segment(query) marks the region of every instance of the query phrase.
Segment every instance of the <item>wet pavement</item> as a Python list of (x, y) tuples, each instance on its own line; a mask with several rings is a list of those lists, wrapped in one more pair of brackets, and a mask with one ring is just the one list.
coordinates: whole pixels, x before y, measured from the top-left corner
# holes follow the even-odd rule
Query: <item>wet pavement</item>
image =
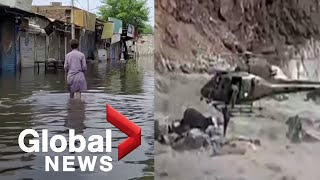
[[(75, 179), (79, 180), (92, 179), (98, 180), (113, 179), (153, 179), (154, 165), (154, 139), (153, 135), (154, 125), (153, 109), (154, 103), (154, 84), (153, 61), (152, 57), (145, 57), (125, 64), (88, 64), (88, 71), (86, 75), (88, 86), (88, 92), (83, 94), (83, 102), (77, 102), (69, 100), (66, 89), (64, 72), (50, 72), (46, 74), (42, 71), (38, 74), (32, 69), (23, 69), (21, 74), (14, 74), (2, 73), (0, 77), (0, 179), (32, 179), (37, 180), (48, 179)], [(113, 152), (109, 154), (113, 160), (113, 171), (104, 174), (99, 168), (101, 164), (97, 163), (95, 172), (80, 172), (79, 166), (75, 166), (77, 172), (44, 172), (44, 157), (58, 155), (49, 149), (49, 153), (25, 153), (18, 147), (18, 136), (23, 129), (34, 129), (39, 132), (43, 129), (48, 129), (50, 137), (58, 134), (66, 136), (70, 127), (87, 138), (94, 134), (105, 136), (105, 129), (112, 129), (113, 137)], [(110, 124), (106, 122), (105, 106), (107, 103), (127, 117), (142, 128), (142, 145), (121, 161), (117, 162), (117, 145), (128, 137), (116, 129)], [(87, 151), (74, 155), (78, 156), (94, 155)], [(61, 156), (70, 155), (67, 149), (64, 153), (57, 154)], [(100, 157), (106, 154), (93, 154)]]

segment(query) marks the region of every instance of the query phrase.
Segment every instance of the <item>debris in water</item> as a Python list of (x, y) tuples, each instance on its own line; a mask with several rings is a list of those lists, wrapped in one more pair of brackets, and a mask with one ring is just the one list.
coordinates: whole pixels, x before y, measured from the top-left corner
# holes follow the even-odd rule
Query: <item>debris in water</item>
[(298, 114), (297, 116), (291, 117), (287, 120), (286, 124), (288, 125), (288, 131), (286, 135), (289, 140), (294, 143), (298, 143), (304, 141), (320, 141), (320, 135), (319, 122), (313, 121), (312, 119), (299, 116)]
[(158, 121), (156, 121), (155, 126), (155, 134), (156, 140), (163, 144), (171, 146), (174, 150), (179, 151), (197, 150), (198, 149), (204, 148), (211, 151), (211, 156), (215, 156), (231, 154), (237, 154), (241, 155), (245, 154), (248, 147), (257, 152), (257, 146), (260, 146), (261, 144), (260, 140), (254, 139), (250, 139), (242, 137), (233, 137), (229, 139), (225, 139), (223, 133), (223, 122), (218, 116), (206, 117), (196, 110), (192, 108), (189, 108), (185, 110), (183, 118), (181, 121), (175, 121), (170, 125), (166, 127), (164, 126), (160, 126)]
[(318, 101), (320, 98), (320, 91), (319, 90), (315, 90), (315, 91), (308, 92), (306, 95), (306, 97), (305, 101), (307, 101), (311, 100), (315, 102), (319, 102)]

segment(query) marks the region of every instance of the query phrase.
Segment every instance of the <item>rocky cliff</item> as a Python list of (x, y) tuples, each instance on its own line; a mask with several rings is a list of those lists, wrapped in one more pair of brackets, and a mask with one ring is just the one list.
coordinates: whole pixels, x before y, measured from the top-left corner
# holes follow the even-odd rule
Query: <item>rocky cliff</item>
[(248, 51), (270, 61), (271, 62), (278, 65), (287, 60), (298, 57), (304, 56), (309, 56), (315, 58), (319, 56), (318, 42), (320, 31), (320, 3), (316, 0), (157, 0), (156, 3), (156, 67), (157, 72), (163, 72), (169, 70), (182, 69), (182, 71), (198, 67), (204, 69), (213, 64), (219, 62), (230, 64), (239, 63), (239, 54)]

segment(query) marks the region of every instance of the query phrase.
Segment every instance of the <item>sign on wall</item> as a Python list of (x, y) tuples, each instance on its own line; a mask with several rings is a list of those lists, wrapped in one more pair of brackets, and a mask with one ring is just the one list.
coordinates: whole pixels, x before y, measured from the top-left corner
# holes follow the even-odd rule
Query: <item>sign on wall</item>
[(85, 11), (83, 10), (75, 10), (74, 13), (75, 18), (74, 21), (75, 25), (82, 27), (87, 30), (95, 32), (96, 15)]
[(118, 19), (110, 17), (109, 16), (108, 20), (114, 23), (114, 33), (118, 34), (122, 34), (122, 21)]
[(22, 67), (32, 67), (34, 66), (35, 56), (34, 36), (33, 34), (23, 33), (20, 38), (21, 63)]
[(135, 31), (134, 26), (129, 24), (127, 30), (127, 36), (133, 38), (134, 38)]
[(119, 42), (121, 39), (121, 35), (119, 34), (113, 34), (111, 41), (111, 45), (112, 44)]
[(109, 23), (105, 23), (104, 26), (102, 35), (101, 39), (105, 39), (112, 38), (113, 34), (113, 30), (114, 26), (113, 22), (107, 22)]

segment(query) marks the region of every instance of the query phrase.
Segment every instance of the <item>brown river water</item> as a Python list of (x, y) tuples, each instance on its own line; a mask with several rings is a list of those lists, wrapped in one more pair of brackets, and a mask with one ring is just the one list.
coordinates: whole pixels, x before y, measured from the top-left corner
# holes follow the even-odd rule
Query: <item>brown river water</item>
[[(72, 179), (83, 180), (91, 179), (100, 180), (110, 179), (114, 180), (137, 179), (153, 179), (154, 173), (154, 138), (153, 134), (154, 126), (153, 108), (154, 104), (154, 84), (153, 57), (145, 57), (130, 61), (126, 64), (88, 64), (86, 75), (88, 86), (88, 92), (83, 94), (83, 102), (70, 101), (66, 89), (64, 71), (43, 73), (43, 67), (39, 74), (32, 69), (23, 69), (21, 74), (4, 73), (0, 74), (0, 180), (6, 180), (17, 179), (40, 180)], [(58, 134), (67, 137), (69, 127), (87, 138), (91, 135), (100, 135), (104, 137), (105, 129), (112, 129), (112, 153), (108, 154), (113, 158), (113, 170), (107, 173), (100, 171), (98, 162), (94, 172), (81, 172), (75, 160), (76, 172), (45, 172), (44, 162), (45, 156), (65, 156), (70, 155), (79, 156), (94, 155), (86, 149), (83, 153), (71, 154), (67, 150), (61, 153), (55, 153), (51, 150), (47, 153), (26, 153), (21, 150), (18, 144), (18, 135), (25, 129), (34, 129), (39, 132), (43, 129), (48, 129), (50, 137)], [(117, 162), (117, 145), (128, 137), (106, 121), (105, 107), (107, 103), (142, 128), (142, 145), (122, 160)], [(105, 153), (95, 154), (99, 159)]]

